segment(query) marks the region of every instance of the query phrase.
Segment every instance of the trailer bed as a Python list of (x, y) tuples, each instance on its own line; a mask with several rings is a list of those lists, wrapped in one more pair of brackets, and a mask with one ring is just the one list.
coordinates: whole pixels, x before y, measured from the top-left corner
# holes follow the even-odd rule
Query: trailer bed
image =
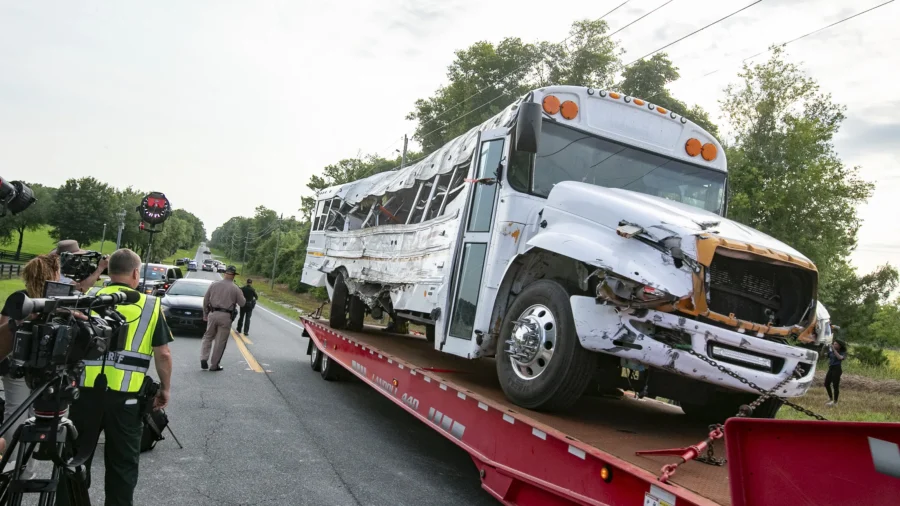
[[(610, 455), (638, 468), (648, 481), (659, 475), (662, 465), (679, 461), (678, 457), (635, 456), (635, 451), (690, 446), (704, 440), (709, 432), (708, 427), (688, 419), (678, 407), (649, 399), (637, 400), (629, 393), (623, 398), (585, 396), (566, 413), (552, 414), (533, 411), (516, 406), (506, 399), (498, 382), (493, 359), (469, 360), (436, 351), (423, 337), (385, 333), (381, 328), (368, 327), (362, 332), (332, 331), (325, 320), (304, 319), (308, 330), (312, 330), (321, 346), (321, 329), (365, 353), (407, 366), (410, 374), (418, 373), (453, 389), (512, 417), (522, 420), (546, 433), (562, 435), (565, 439), (589, 446), (590, 454), (604, 457)], [(687, 490), (695, 503), (730, 505), (730, 500), (727, 466), (719, 467), (690, 461), (679, 468), (669, 483)], [(340, 353), (331, 354), (337, 350), (330, 343), (326, 346), (329, 355), (360, 377), (359, 362), (343, 363)], [(725, 456), (725, 441), (717, 441), (715, 449), (718, 456)], [(402, 375), (390, 379), (398, 383)]]

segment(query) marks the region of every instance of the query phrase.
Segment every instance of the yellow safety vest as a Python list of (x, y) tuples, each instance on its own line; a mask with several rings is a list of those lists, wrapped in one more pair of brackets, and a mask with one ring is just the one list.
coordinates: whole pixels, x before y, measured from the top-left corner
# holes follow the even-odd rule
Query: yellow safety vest
[[(141, 294), (138, 303), (118, 305), (115, 309), (129, 322), (126, 342), (122, 351), (107, 353), (104, 370), (104, 360), (84, 360), (85, 368), (81, 378), (80, 386), (91, 388), (102, 371), (106, 375), (109, 390), (124, 392), (138, 392), (143, 382), (152, 357), (152, 338), (158, 321), (160, 310), (160, 298)], [(98, 291), (95, 295), (103, 295), (131, 289), (123, 286), (107, 286)]]

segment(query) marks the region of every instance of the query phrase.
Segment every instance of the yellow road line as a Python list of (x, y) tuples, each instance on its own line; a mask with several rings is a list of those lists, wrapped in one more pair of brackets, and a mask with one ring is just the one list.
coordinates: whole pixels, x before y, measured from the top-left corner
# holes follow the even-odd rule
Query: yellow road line
[(235, 341), (238, 348), (251, 369), (252, 371), (261, 373), (264, 372), (258, 361), (254, 358), (237, 332), (232, 329), (231, 334)]
[(246, 344), (251, 345), (255, 344), (245, 335), (241, 333), (238, 333), (238, 334)]

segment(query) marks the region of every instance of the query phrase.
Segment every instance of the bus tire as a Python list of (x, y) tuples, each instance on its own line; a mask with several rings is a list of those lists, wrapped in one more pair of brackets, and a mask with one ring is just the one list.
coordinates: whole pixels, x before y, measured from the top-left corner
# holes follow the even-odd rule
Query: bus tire
[(359, 331), (363, 330), (366, 304), (359, 297), (354, 295), (349, 297), (348, 317), (347, 324), (347, 329), (353, 331)]
[(332, 296), (329, 320), (329, 324), (332, 328), (337, 330), (345, 328), (348, 320), (349, 304), (350, 294), (342, 273), (338, 273), (336, 277)]
[(425, 333), (426, 338), (427, 342), (432, 343), (436, 342), (435, 341), (435, 325), (433, 324), (426, 324), (425, 327), (426, 332)]
[(341, 366), (337, 363), (325, 353), (320, 353), (321, 357), (321, 368), (320, 372), (323, 379), (327, 381), (335, 381), (341, 378)]
[[(586, 350), (580, 345), (576, 332), (567, 290), (558, 281), (542, 279), (529, 284), (511, 304), (504, 318), (496, 349), (496, 363), (499, 380), (505, 394), (514, 403), (525, 408), (547, 411), (562, 410), (571, 406), (581, 397), (591, 380), (597, 366), (596, 355)], [(538, 345), (533, 357), (522, 359), (513, 358), (509, 353), (510, 345), (506, 342), (514, 339), (514, 330), (519, 331), (525, 328), (513, 324), (517, 321), (532, 321), (535, 330), (526, 333)]]

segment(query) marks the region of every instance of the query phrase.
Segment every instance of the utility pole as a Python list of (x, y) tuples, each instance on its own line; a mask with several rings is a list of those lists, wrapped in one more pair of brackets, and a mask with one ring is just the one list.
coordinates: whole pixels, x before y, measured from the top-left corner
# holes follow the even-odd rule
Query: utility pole
[(126, 211), (123, 210), (117, 213), (118, 221), (118, 232), (116, 242), (116, 249), (119, 249), (121, 246), (121, 241), (122, 233), (124, 228), (125, 222)]
[(245, 265), (246, 261), (246, 253), (250, 238), (250, 231), (248, 227), (247, 236), (245, 242), (244, 251), (243, 251), (241, 267), (241, 276), (243, 273), (243, 266)]
[(107, 226), (106, 222), (105, 224), (104, 222), (102, 236), (100, 253), (102, 254), (103, 252), (104, 247), (105, 243), (105, 237)]
[(407, 156), (408, 138), (407, 134), (404, 134), (404, 136), (403, 140), (404, 140), (400, 167), (401, 169), (405, 167), (406, 166)]
[(280, 224), (283, 217), (283, 212), (278, 220), (278, 223), (276, 227), (276, 242), (273, 261), (273, 268), (271, 281), (270, 285), (270, 289), (274, 290), (274, 285), (275, 277), (277, 262), (277, 258), (280, 236)]

